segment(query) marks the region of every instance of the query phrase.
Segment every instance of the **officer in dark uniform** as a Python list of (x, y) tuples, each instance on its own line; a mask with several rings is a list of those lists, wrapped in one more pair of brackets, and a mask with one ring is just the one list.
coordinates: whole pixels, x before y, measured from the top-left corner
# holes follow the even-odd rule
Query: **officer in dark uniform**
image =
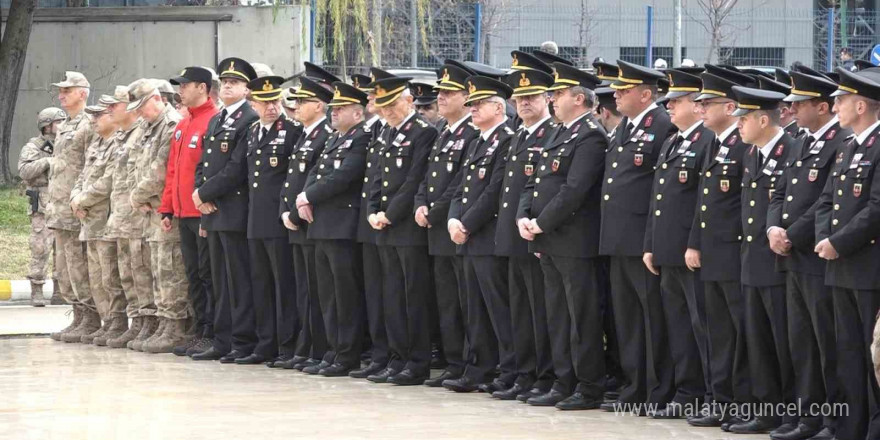
[(303, 76), (319, 84), (324, 88), (332, 91), (332, 83), (341, 81), (341, 79), (321, 67), (310, 62), (307, 61), (303, 63), (306, 70), (303, 72)]
[[(791, 105), (788, 101), (784, 101), (780, 104), (781, 120), (781, 125), (788, 135), (794, 138), (799, 137), (804, 131), (796, 119), (792, 110)], [(792, 78), (790, 73), (780, 68), (776, 68), (774, 78), (776, 83), (776, 87), (771, 86), (768, 89), (766, 84), (761, 87), (762, 89), (773, 90), (788, 95), (791, 89), (790, 84), (792, 84)], [(784, 89), (779, 87), (779, 85), (784, 86)]]
[[(705, 155), (701, 166), (695, 216), (685, 254), (685, 262), (689, 269), (698, 271), (704, 288), (706, 328), (709, 340), (709, 393), (718, 405), (731, 405), (751, 402), (751, 393), (745, 341), (745, 303), (741, 286), (740, 242), (742, 237), (741, 202), (743, 157), (748, 146), (742, 142), (737, 127), (737, 118), (730, 115), (735, 109), (732, 87), (738, 84), (752, 84), (752, 77), (707, 64), (707, 72), (702, 74), (702, 90), (695, 100), (705, 127), (713, 131), (712, 145)], [(714, 407), (708, 413), (691, 416), (687, 423), (700, 427), (719, 427), (734, 420), (736, 413), (730, 410), (723, 414)]]
[(545, 144), (533, 171), (525, 170), (530, 176), (518, 206), (517, 221), (520, 236), (529, 241), (528, 251), (539, 255), (545, 287), (545, 309), (542, 324), (546, 325), (550, 343), (555, 381), (547, 394), (530, 397), (527, 402), (534, 405), (552, 405), (565, 410), (596, 409), (603, 401), (605, 379), (599, 263), (598, 256), (600, 224), (600, 202), (605, 153), (608, 142), (607, 135), (591, 113), (596, 98), (592, 91), (601, 81), (595, 76), (563, 63), (555, 63), (556, 81), (551, 87), (556, 115), (561, 121), (553, 141)]
[(430, 292), (430, 271), (426, 232), (413, 219), (415, 195), (427, 169), (427, 160), (438, 131), (415, 112), (408, 87), (409, 77), (393, 77), (373, 83), (376, 97), (376, 106), (381, 108), (390, 127), (379, 141), (381, 145), (381, 155), (378, 162), (378, 179), (372, 182), (370, 197), (368, 220), (373, 228), (379, 231), (377, 241), (383, 274), (383, 297), (386, 329), (391, 350), (397, 357), (383, 371), (367, 378), (375, 382), (386, 382), (402, 385), (420, 385), (428, 378), (431, 355), (427, 302), (427, 296)]
[(307, 238), (308, 222), (298, 216), (296, 197), (301, 192), (310, 171), (320, 157), (332, 130), (326, 118), (326, 104), (331, 100), (333, 92), (307, 77), (300, 78), (301, 85), (292, 96), (298, 99), (296, 114), (303, 129), (293, 149), (285, 185), (281, 190), (280, 216), (288, 230), (289, 241), (293, 249), (293, 265), (296, 276), (296, 305), (301, 323), (297, 336), (284, 343), (295, 347), (296, 357), (288, 361), (284, 366), (316, 375), (321, 369), (331, 366), (336, 355), (328, 347), (327, 333), (334, 330), (325, 328), (324, 313), (319, 296), (314, 242)]
[(552, 66), (556, 63), (561, 63), (570, 66), (574, 67), (574, 63), (570, 60), (560, 56), (541, 50), (534, 50), (531, 54), (538, 59), (548, 65)]
[[(501, 81), (509, 73), (505, 70), (499, 69), (489, 65), (473, 61), (467, 61), (461, 62), (449, 60), (445, 62), (457, 65), (463, 69), (468, 71), (475, 75), (484, 76)], [(508, 101), (505, 112), (508, 119), (508, 125), (515, 130), (522, 124), (517, 115), (515, 107)]]
[(414, 104), (418, 113), (428, 122), (434, 125), (438, 130), (442, 130), (445, 122), (438, 112), (437, 93), (430, 84), (413, 83), (409, 86), (414, 99)]
[(795, 378), (795, 393), (804, 413), (795, 429), (778, 437), (782, 439), (811, 438), (822, 430), (833, 437), (834, 425), (832, 417), (823, 418), (816, 408), (823, 403), (834, 404), (840, 401), (836, 366), (833, 300), (830, 289), (824, 282), (826, 262), (815, 254), (815, 205), (835, 164), (838, 152), (842, 153), (851, 130), (841, 128), (837, 117), (832, 113), (833, 99), (830, 95), (837, 90), (837, 84), (827, 79), (791, 71), (792, 90), (785, 100), (790, 102), (798, 124), (807, 130), (806, 135), (796, 144), (784, 171), (785, 179), (779, 181), (770, 203), (767, 222), (770, 249), (777, 253), (776, 262), (777, 269), (786, 273), (786, 300), (788, 316), (788, 335)]
[[(512, 346), (514, 358), (509, 361), (515, 365), (515, 378), (501, 377), (495, 384), (498, 392), (492, 395), (500, 399), (518, 399), (524, 402), (532, 397), (546, 394), (553, 384), (554, 379), (552, 357), (544, 299), (544, 282), (539, 260), (528, 249), (528, 243), (520, 236), (516, 224), (516, 216), (519, 200), (529, 176), (535, 172), (542, 149), (553, 140), (557, 128), (550, 115), (547, 90), (553, 83), (553, 77), (542, 70), (531, 69), (512, 72), (504, 81), (512, 88), (519, 116), (523, 122), (511, 141), (511, 147), (506, 156), (502, 190), (498, 203), (498, 224), (495, 234), (495, 255), (506, 262), (509, 309), (514, 324)], [(501, 355), (503, 366), (505, 353), (502, 349)]]
[(252, 357), (257, 341), (251, 284), (247, 235), (248, 215), (247, 135), (249, 126), (259, 118), (245, 98), (248, 94), (247, 83), (256, 77), (256, 72), (246, 61), (235, 58), (228, 58), (220, 63), (217, 69), (221, 83), (219, 97), (225, 106), (222, 111), (210, 119), (203, 143), (202, 160), (197, 168), (195, 181), (196, 193), (206, 207), (201, 216), (201, 227), (207, 231), (215, 296), (214, 346), (206, 352), (194, 355), (193, 359), (218, 359), (223, 363), (260, 363), (278, 348), (271, 347), (268, 354), (258, 354)]
[(460, 377), (465, 367), (465, 328), (464, 321), (466, 301), (462, 268), (462, 257), (456, 254), (456, 246), (445, 227), (451, 201), (461, 177), (461, 164), (464, 159), (467, 148), (480, 132), (471, 121), (471, 115), (464, 103), (467, 97), (466, 80), (470, 73), (454, 65), (446, 64), (436, 71), (439, 79), (435, 87), (437, 91), (440, 114), (444, 117), (445, 122), (428, 158), (428, 171), (415, 197), (415, 220), (422, 228), (427, 228), (429, 253), (432, 257), (432, 265), (441, 339), (447, 365), (443, 374), (426, 382), (427, 386), (440, 387), (443, 381)]
[[(732, 115), (740, 117), (739, 127), (743, 141), (751, 145), (743, 160), (742, 220), (743, 236), (741, 259), (742, 265), (742, 279), (746, 310), (745, 331), (752, 391), (758, 402), (765, 404), (792, 403), (794, 398), (793, 375), (787, 335), (784, 276), (775, 270), (775, 256), (769, 247), (766, 231), (766, 221), (770, 198), (778, 182), (785, 178), (783, 173), (795, 142), (779, 125), (779, 103), (786, 95), (776, 92), (739, 86), (732, 88), (738, 109)], [(766, 433), (779, 427), (782, 422), (789, 422), (788, 416), (780, 420), (779, 415), (765, 415), (730, 425), (730, 433)]]
[(838, 68), (840, 79), (838, 90), (832, 94), (841, 127), (851, 129), (855, 135), (837, 156), (834, 167), (817, 205), (816, 214), (816, 253), (827, 262), (825, 281), (832, 288), (836, 328), (837, 359), (843, 403), (847, 404), (849, 413), (838, 418), (835, 436), (840, 439), (857, 438), (880, 438), (879, 390), (872, 366), (871, 344), (877, 314), (880, 309), (880, 273), (877, 269), (877, 263), (880, 259), (880, 248), (877, 244), (879, 215), (875, 202), (880, 198), (880, 173), (875, 172), (875, 164), (880, 163), (880, 149), (876, 145), (880, 138), (880, 123), (877, 119), (877, 110), (880, 106), (880, 75), (870, 70), (854, 73)]
[[(675, 130), (665, 110), (655, 104), (657, 81), (665, 76), (656, 70), (619, 61), (619, 77), (612, 84), (618, 109), (625, 117), (618, 128), (615, 141), (606, 155), (606, 164), (603, 185), (602, 224), (600, 253), (611, 257), (610, 277), (613, 308), (624, 313), (614, 313), (622, 368), (630, 383), (620, 391), (619, 399), (621, 403), (653, 403), (664, 405), (673, 397), (673, 369), (667, 343), (665, 319), (661, 303), (659, 278), (649, 272), (642, 262), (645, 229), (650, 200), (653, 171), (663, 143)], [(610, 403), (602, 408), (613, 412), (615, 404)]]
[[(350, 372), (348, 376), (362, 379), (378, 373), (386, 368), (390, 354), (384, 316), (382, 271), (377, 244), (378, 231), (372, 228), (368, 221), (369, 211), (369, 200), (372, 184), (378, 177), (378, 164), (382, 145), (378, 141), (387, 125), (382, 117), (382, 109), (375, 106), (375, 96), (372, 77), (367, 77), (368, 82), (363, 82), (363, 78), (359, 79), (360, 90), (368, 95), (367, 112), (374, 115), (364, 123), (371, 133), (366, 155), (366, 167), (362, 185), (357, 236), (360, 247), (365, 312), (370, 342), (370, 362), (367, 366)], [(370, 73), (375, 76), (379, 69), (372, 68)]]
[(289, 157), (302, 130), (301, 124), (287, 118), (281, 106), (283, 77), (267, 76), (254, 79), (247, 86), (251, 91), (251, 99), (260, 119), (252, 124), (247, 135), (247, 155), (249, 192), (248, 235), (252, 290), (254, 295), (254, 307), (258, 340), (254, 354), (263, 356), (271, 368), (277, 362), (283, 363), (293, 357), (293, 346), (278, 344), (293, 338), (299, 326), (295, 307), (294, 274), (290, 270), (292, 263), (291, 251), (287, 241), (287, 232), (279, 217), (266, 214), (275, 213), (280, 201), (280, 193), (287, 174)]
[(706, 387), (704, 363), (707, 341), (705, 323), (700, 319), (703, 314), (702, 288), (697, 290), (698, 274), (688, 269), (684, 258), (693, 221), (699, 180), (699, 168), (714, 140), (714, 133), (703, 125), (694, 102), (702, 87), (701, 78), (679, 70), (671, 69), (665, 71), (670, 84), (666, 99), (671, 120), (679, 132), (663, 142), (655, 173), (645, 236), (643, 261), (650, 272), (660, 276), (661, 292), (675, 374), (675, 395), (669, 405), (653, 414), (653, 418), (679, 418), (684, 416), (685, 403), (697, 409), (706, 395)]
[(297, 197), (296, 206), (301, 217), (311, 224), (308, 230), (308, 238), (315, 241), (315, 265), (317, 269), (318, 289), (330, 351), (336, 355), (330, 366), (320, 369), (318, 373), (328, 377), (347, 376), (352, 369), (359, 367), (363, 332), (362, 298), (358, 287), (359, 261), (355, 241), (358, 221), (359, 197), (365, 166), (366, 149), (370, 139), (370, 133), (364, 130), (363, 115), (367, 100), (367, 94), (340, 81), (333, 84), (335, 91), (329, 105), (332, 109), (333, 126), (336, 130), (327, 141), (316, 165), (312, 167), (302, 192)]
[(514, 360), (512, 352), (511, 317), (508, 302), (506, 265), (504, 259), (494, 256), (498, 206), (497, 201), (502, 189), (503, 158), (507, 153), (513, 131), (506, 125), (505, 104), (513, 91), (505, 83), (483, 76), (472, 76), (467, 79), (469, 95), (467, 100), (474, 123), (480, 130), (480, 136), (471, 142), (464, 160), (462, 172), (449, 211), (447, 226), (449, 238), (459, 245), (459, 253), (463, 255), (467, 302), (467, 327), (468, 347), (467, 364), (461, 378), (445, 380), (442, 384), (445, 388), (459, 392), (475, 392), (480, 385), (492, 382), (496, 366), (500, 366), (502, 379), (508, 384), (514, 379)]

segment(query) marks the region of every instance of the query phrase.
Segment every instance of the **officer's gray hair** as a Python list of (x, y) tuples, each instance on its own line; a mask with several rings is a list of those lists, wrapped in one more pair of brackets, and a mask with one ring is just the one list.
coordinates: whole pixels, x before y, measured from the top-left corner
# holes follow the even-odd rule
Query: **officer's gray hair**
[(651, 95), (652, 99), (656, 99), (658, 96), (658, 86), (656, 85), (640, 85), (640, 86), (643, 90), (647, 90), (651, 92)]
[(580, 95), (584, 95), (585, 107), (589, 109), (593, 109), (597, 103), (597, 99), (596, 95), (594, 91), (585, 87), (577, 85), (569, 89), (573, 96)]

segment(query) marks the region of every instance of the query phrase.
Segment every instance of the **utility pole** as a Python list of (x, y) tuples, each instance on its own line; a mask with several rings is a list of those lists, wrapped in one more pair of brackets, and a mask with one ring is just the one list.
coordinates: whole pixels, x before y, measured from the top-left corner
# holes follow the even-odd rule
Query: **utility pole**
[(372, 21), (373, 47), (372, 66), (377, 67), (382, 66), (382, 28), (383, 30), (382, 21), (382, 0), (373, 0)]
[(418, 65), (418, 25), (417, 0), (411, 0), (410, 16), (411, 20), (411, 38), (412, 42), (411, 59), (410, 63), (412, 68), (416, 68)]
[(674, 0), (674, 16), (673, 23), (674, 21), (673, 38), (673, 59), (670, 67), (677, 67), (681, 66), (682, 56), (682, 0)]

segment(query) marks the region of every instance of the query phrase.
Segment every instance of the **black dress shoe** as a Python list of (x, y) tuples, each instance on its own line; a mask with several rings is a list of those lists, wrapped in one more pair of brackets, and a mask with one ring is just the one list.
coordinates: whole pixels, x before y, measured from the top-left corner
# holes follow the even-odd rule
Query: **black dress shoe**
[(821, 431), (808, 440), (835, 440), (835, 433), (831, 431), (828, 427), (824, 427)]
[(520, 384), (515, 383), (513, 386), (505, 390), (497, 391), (491, 393), (492, 397), (501, 400), (515, 400), (518, 395), (528, 392), (529, 388)]
[(731, 417), (723, 420), (722, 419), (722, 423), (720, 427), (722, 431), (727, 432), (731, 432), (730, 429), (732, 425), (738, 424), (742, 424), (748, 421), (738, 417)]
[(467, 376), (463, 376), (457, 379), (446, 380), (441, 383), (443, 387), (452, 391), (461, 393), (477, 391), (479, 384), (474, 381)]
[(321, 369), (317, 374), (327, 377), (338, 377), (347, 376), (352, 369), (352, 368), (344, 365), (340, 363), (334, 363), (328, 367)]
[(709, 413), (698, 416), (691, 417), (687, 419), (687, 423), (692, 426), (697, 427), (720, 427), (723, 423), (721, 416), (717, 414), (713, 413)]
[[(800, 423), (796, 426), (792, 423), (786, 423), (770, 433), (771, 440), (806, 440), (814, 438), (821, 430), (821, 426), (814, 426), (804, 423)], [(794, 429), (782, 429), (792, 427)]]
[(349, 377), (361, 379), (366, 379), (367, 377), (378, 373), (385, 369), (386, 365), (385, 364), (371, 363), (363, 368), (357, 369), (349, 372)]
[(652, 414), (649, 415), (655, 419), (680, 419), (685, 417), (683, 405), (676, 403), (668, 403), (665, 408), (656, 411)]
[(236, 359), (243, 358), (249, 355), (238, 350), (234, 350), (220, 358), (220, 363), (234, 363)]
[(619, 398), (619, 391), (613, 390), (615, 391), (606, 391), (603, 395), (604, 400), (607, 401), (617, 401)]
[(326, 361), (321, 361), (320, 363), (303, 368), (302, 371), (304, 373), (313, 375), (317, 374), (322, 370), (331, 366), (332, 364)]
[(386, 383), (389, 377), (393, 376), (399, 372), (397, 370), (389, 367), (387, 367), (375, 374), (369, 375), (366, 380), (376, 383)]
[(491, 394), (497, 391), (502, 391), (507, 389), (512, 386), (496, 378), (491, 383), (485, 383), (478, 385), (478, 390), (487, 394)]
[(576, 392), (564, 400), (563, 400), (555, 404), (555, 408), (562, 410), (587, 410), (598, 409), (604, 401), (600, 399), (590, 399), (581, 392)]
[(209, 338), (202, 338), (193, 346), (186, 351), (186, 356), (191, 357), (196, 354), (204, 352), (213, 347), (213, 340)]
[(254, 353), (249, 355), (241, 358), (235, 359), (235, 364), (240, 365), (254, 365), (261, 364), (267, 361), (267, 357)]
[(600, 405), (600, 409), (606, 412), (616, 412), (623, 409), (623, 404), (617, 401), (605, 401)]
[(425, 380), (424, 385), (431, 387), (442, 387), (442, 383), (446, 380), (452, 380), (457, 379), (462, 376), (459, 374), (455, 374), (446, 370), (444, 370), (442, 374), (438, 377)]
[(387, 382), (397, 385), (404, 386), (422, 385), (429, 376), (425, 373), (420, 374), (410, 369), (406, 369), (395, 375), (388, 377)]
[(222, 363), (224, 358), (232, 353), (225, 353), (218, 350), (212, 347), (201, 353), (192, 354), (191, 359), (198, 361), (207, 360), (220, 360)]
[(266, 362), (267, 367), (272, 368), (282, 368), (284, 363), (290, 360), (294, 356), (290, 354), (284, 354), (286, 355), (281, 355), (270, 361)]
[(516, 396), (516, 400), (521, 402), (526, 403), (529, 398), (539, 396), (545, 394), (550, 390), (545, 390), (538, 388), (531, 388), (531, 389), (520, 394)]
[(313, 358), (309, 358), (304, 361), (294, 364), (293, 369), (300, 371), (302, 371), (306, 368), (318, 365), (323, 362), (322, 360)]
[(771, 419), (763, 418), (755, 418), (747, 422), (732, 424), (729, 428), (729, 432), (740, 434), (762, 434), (767, 433), (779, 427), (779, 423)]
[(530, 405), (537, 406), (553, 406), (569, 397), (569, 395), (560, 392), (556, 390), (551, 389), (550, 391), (542, 395), (533, 397), (528, 399), (526, 403)]
[(274, 368), (290, 369), (294, 369), (295, 365), (308, 359), (306, 357), (293, 355), (288, 358), (289, 359), (284, 360), (276, 361), (274, 365)]

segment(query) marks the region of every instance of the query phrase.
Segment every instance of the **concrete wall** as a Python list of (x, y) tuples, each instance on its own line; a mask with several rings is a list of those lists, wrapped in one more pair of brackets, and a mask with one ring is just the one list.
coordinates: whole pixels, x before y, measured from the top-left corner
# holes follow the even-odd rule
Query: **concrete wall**
[(10, 148), (10, 161), (15, 164), (22, 145), (36, 133), (36, 115), (43, 108), (59, 104), (50, 84), (62, 80), (65, 69), (83, 72), (92, 84), (90, 103), (95, 103), (101, 94), (110, 93), (116, 84), (127, 84), (141, 77), (170, 78), (184, 67), (193, 65), (214, 66), (223, 58), (233, 56), (267, 64), (279, 75), (289, 76), (302, 70), (302, 62), (308, 58), (308, 8), (299, 6), (280, 7), (274, 19), (272, 7), (178, 7), (38, 9), (22, 75)]

